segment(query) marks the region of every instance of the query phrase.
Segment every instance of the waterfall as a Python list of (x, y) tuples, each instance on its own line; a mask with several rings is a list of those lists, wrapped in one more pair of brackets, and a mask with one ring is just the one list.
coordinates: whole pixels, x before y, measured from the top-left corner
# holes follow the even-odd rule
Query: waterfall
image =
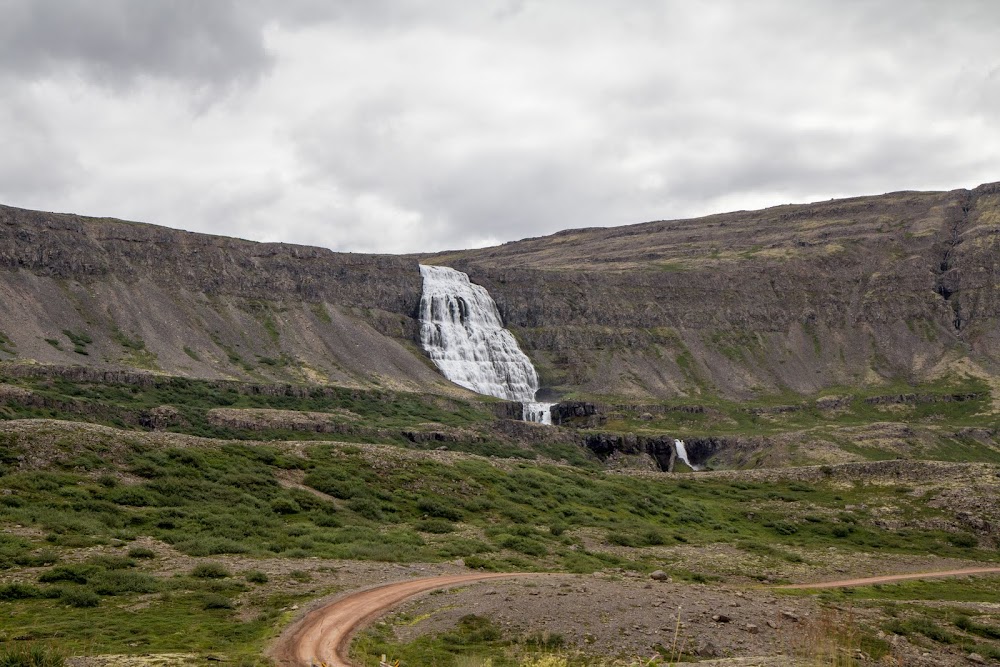
[(690, 462), (686, 449), (684, 441), (679, 439), (675, 439), (675, 446), (678, 458), (695, 471), (701, 470), (701, 466), (696, 465)]
[(552, 425), (551, 408), (556, 404), (540, 402), (529, 401), (527, 402), (522, 402), (522, 420), (529, 421), (548, 425)]
[(537, 374), (529, 358), (520, 349), (512, 334), (504, 328), (495, 303), (485, 288), (471, 283), (467, 274), (445, 267), (420, 265), (423, 287), (420, 305), (421, 342), (424, 349), (447, 379), (475, 392), (522, 403), (522, 412), (524, 420), (551, 424), (551, 404), (535, 402), (535, 394), (539, 386)]

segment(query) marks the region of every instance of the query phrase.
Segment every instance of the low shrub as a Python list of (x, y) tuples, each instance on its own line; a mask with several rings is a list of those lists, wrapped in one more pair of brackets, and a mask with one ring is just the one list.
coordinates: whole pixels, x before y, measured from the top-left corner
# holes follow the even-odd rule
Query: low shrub
[(250, 571), (245, 574), (245, 578), (247, 582), (258, 584), (264, 584), (269, 581), (269, 577), (263, 572), (256, 570)]
[(27, 584), (17, 583), (0, 585), (0, 601), (9, 601), (39, 598), (44, 597), (42, 590), (35, 586)]
[(949, 535), (948, 540), (952, 545), (961, 548), (975, 548), (978, 544), (978, 540), (974, 535), (967, 533), (957, 533)]
[(197, 564), (191, 571), (191, 576), (199, 578), (225, 578), (231, 576), (230, 572), (223, 564), (215, 562)]
[(129, 549), (128, 554), (129, 557), (135, 559), (152, 559), (156, 557), (156, 553), (148, 547), (136, 546)]
[(91, 608), (99, 605), (100, 599), (98, 595), (92, 590), (88, 588), (67, 588), (61, 591), (60, 600), (70, 606), (80, 608)]
[(112, 570), (97, 573), (90, 582), (95, 592), (100, 595), (107, 595), (112, 596), (131, 593), (152, 593), (158, 591), (160, 587), (160, 581), (149, 574), (125, 570)]
[(220, 609), (233, 609), (235, 606), (234, 602), (230, 599), (218, 593), (207, 593), (202, 598), (202, 602), (203, 608), (207, 610)]
[(430, 517), (434, 517), (444, 519), (451, 521), (458, 521), (462, 519), (462, 512), (457, 508), (450, 506), (439, 500), (428, 498), (422, 498), (417, 504), (417, 509)]
[(52, 565), (58, 561), (59, 557), (55, 552), (48, 550), (43, 550), (37, 553), (22, 555), (14, 558), (14, 562), (18, 565), (29, 567), (40, 567)]
[(136, 561), (125, 556), (111, 555), (99, 555), (91, 558), (87, 560), (87, 564), (92, 565), (107, 570), (122, 570), (136, 567)]
[(65, 657), (55, 650), (41, 645), (20, 646), (14, 645), (0, 649), (0, 667), (62, 667), (65, 663)]
[(270, 509), (277, 514), (284, 515), (296, 514), (302, 511), (301, 506), (295, 501), (289, 498), (279, 497), (270, 502)]
[(96, 570), (91, 566), (75, 564), (76, 565), (63, 565), (55, 567), (50, 570), (43, 573), (38, 577), (38, 581), (42, 583), (49, 583), (64, 582), (82, 584), (86, 584)]

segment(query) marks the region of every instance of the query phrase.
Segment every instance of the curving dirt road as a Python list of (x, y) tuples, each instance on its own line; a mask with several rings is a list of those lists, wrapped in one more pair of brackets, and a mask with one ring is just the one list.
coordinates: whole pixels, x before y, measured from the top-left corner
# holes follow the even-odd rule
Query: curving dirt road
[(325, 664), (329, 667), (353, 667), (347, 658), (349, 643), (354, 633), (394, 606), (409, 598), (432, 590), (489, 579), (531, 576), (541, 576), (536, 573), (471, 573), (467, 574), (421, 578), (388, 584), (351, 593), (309, 613), (285, 631), (272, 648), (271, 655), (280, 666), (295, 667)]
[[(354, 633), (396, 605), (413, 596), (433, 590), (489, 579), (534, 576), (545, 576), (539, 573), (471, 573), (467, 574), (428, 577), (387, 584), (349, 593), (309, 613), (295, 623), (279, 637), (270, 652), (276, 663), (285, 667), (307, 667), (324, 664), (328, 667), (353, 667), (347, 657), (349, 643)], [(953, 570), (903, 574), (802, 584), (774, 586), (779, 589), (820, 589), (878, 584), (914, 579), (948, 577), (978, 574), (1000, 573), (1000, 567), (982, 567)]]
[(778, 589), (822, 589), (870, 585), (916, 579), (931, 578), (938, 578), (979, 574), (1000, 573), (1000, 567), (985, 567), (917, 573), (912, 573), (833, 581), (812, 583), (774, 586)]

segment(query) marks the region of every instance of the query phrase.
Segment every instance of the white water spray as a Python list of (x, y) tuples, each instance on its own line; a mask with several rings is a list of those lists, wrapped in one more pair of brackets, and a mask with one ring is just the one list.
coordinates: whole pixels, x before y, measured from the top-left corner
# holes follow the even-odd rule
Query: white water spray
[(695, 471), (701, 470), (701, 466), (696, 465), (690, 462), (684, 441), (679, 439), (675, 439), (675, 446), (678, 458)]
[(520, 349), (512, 334), (504, 328), (496, 305), (485, 288), (471, 283), (467, 274), (445, 267), (420, 265), (423, 287), (420, 305), (421, 345), (448, 380), (475, 392), (522, 403), (523, 420), (551, 424), (551, 404), (535, 402), (534, 397), (539, 385), (537, 374), (530, 360)]

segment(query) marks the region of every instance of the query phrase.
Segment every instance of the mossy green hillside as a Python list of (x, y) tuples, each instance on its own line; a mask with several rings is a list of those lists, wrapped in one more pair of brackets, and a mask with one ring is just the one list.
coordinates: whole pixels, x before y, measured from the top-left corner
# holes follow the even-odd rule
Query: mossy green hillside
[(869, 387), (835, 387), (812, 396), (804, 396), (791, 392), (769, 395), (746, 401), (731, 401), (705, 394), (695, 399), (677, 399), (649, 405), (648, 411), (641, 404), (628, 410), (614, 409), (615, 405), (626, 403), (621, 397), (609, 396), (580, 397), (611, 407), (609, 417), (602, 429), (624, 432), (668, 432), (683, 437), (715, 435), (771, 435), (791, 431), (814, 429), (819, 432), (886, 421), (966, 427), (1000, 427), (1000, 414), (993, 412), (990, 386), (982, 379), (971, 377), (951, 377), (934, 383), (913, 385), (900, 382)]

